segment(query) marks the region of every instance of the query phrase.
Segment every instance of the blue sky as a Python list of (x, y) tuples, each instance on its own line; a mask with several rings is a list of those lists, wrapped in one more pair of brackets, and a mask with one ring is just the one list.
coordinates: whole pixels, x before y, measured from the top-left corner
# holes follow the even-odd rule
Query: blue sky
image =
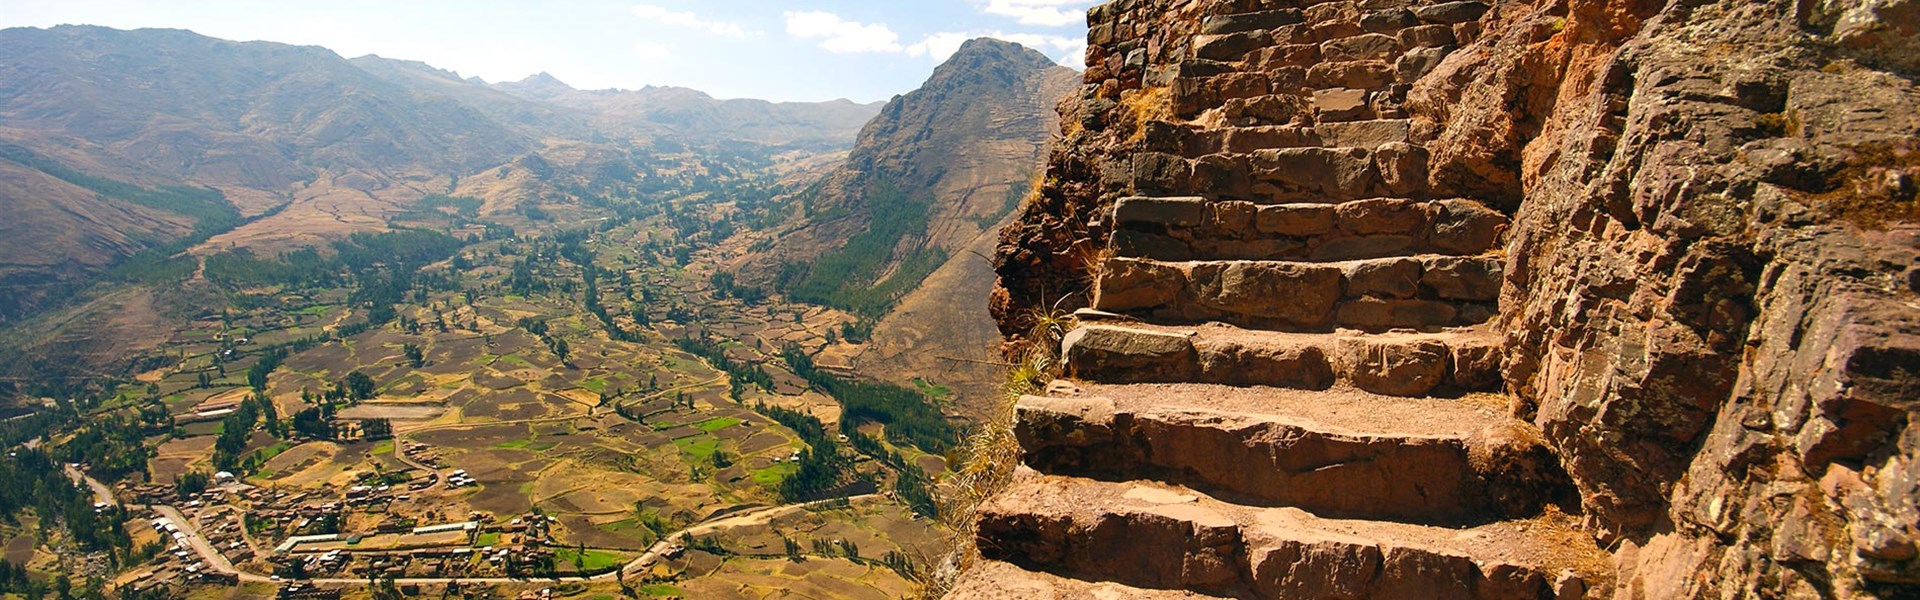
[(580, 89), (669, 85), (695, 88), (723, 98), (745, 97), (778, 100), (881, 100), (916, 88), (963, 40), (987, 35), (1022, 43), (1077, 69), (1085, 40), (1084, 12), (1096, 0), (544, 0), (0, 0), (0, 27), (87, 24), (124, 28), (155, 27), (183, 28), (223, 39), (274, 41), (327, 47), (348, 58), (368, 54), (414, 60), (493, 81), (516, 80), (543, 70)]

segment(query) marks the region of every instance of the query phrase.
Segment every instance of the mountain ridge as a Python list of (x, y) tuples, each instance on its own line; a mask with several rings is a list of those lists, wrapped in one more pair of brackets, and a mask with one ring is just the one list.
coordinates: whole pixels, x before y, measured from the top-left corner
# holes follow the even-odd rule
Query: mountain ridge
[[(452, 193), (461, 179), (515, 165), (559, 165), (531, 178), (512, 178), (460, 192), (496, 196), (484, 210), (501, 212), (549, 195), (555, 185), (579, 185), (602, 173), (633, 172), (657, 148), (676, 153), (686, 146), (726, 146), (728, 155), (769, 156), (783, 151), (830, 152), (844, 147), (875, 110), (851, 103), (785, 105), (776, 121), (730, 118), (744, 109), (713, 100), (684, 102), (658, 109), (656, 120), (527, 100), (426, 63), (370, 55), (349, 59), (323, 47), (223, 40), (180, 29), (114, 29), (95, 25), (0, 29), (0, 124), (0, 143), (16, 146), (56, 166), (121, 185), (157, 189), (168, 186), (216, 188), (241, 216), (274, 215), (216, 240), (218, 244), (278, 251), (384, 227), (384, 215), (399, 214), (428, 194)], [(24, 291), (0, 312), (0, 323), (32, 311), (133, 255), (179, 241), (193, 227), (190, 219), (101, 197), (55, 177), (22, 176), (3, 199), (31, 196), (65, 199), (58, 203), (11, 201), (10, 225), (41, 235), (0, 240), (0, 254), (18, 259), (0, 266), (0, 284)], [(47, 254), (24, 247), (46, 242), (69, 251)], [(11, 160), (9, 170), (44, 171)]]

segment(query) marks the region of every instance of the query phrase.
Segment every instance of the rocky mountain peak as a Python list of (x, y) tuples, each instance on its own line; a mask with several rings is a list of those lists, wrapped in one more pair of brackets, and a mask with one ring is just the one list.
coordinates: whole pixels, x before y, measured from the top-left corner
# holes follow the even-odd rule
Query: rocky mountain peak
[(535, 99), (550, 98), (574, 92), (574, 88), (547, 72), (543, 71), (517, 81), (495, 84), (496, 87), (513, 94)]
[(1017, 43), (989, 37), (969, 39), (934, 72), (928, 81), (938, 81), (957, 72), (986, 71), (1005, 69), (1019, 72), (1048, 70), (1060, 66), (1042, 53)]

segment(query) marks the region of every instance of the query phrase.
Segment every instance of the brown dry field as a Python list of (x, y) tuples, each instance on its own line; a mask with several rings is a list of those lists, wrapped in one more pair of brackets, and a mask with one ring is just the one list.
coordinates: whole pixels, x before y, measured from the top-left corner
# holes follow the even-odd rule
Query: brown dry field
[(36, 542), (32, 535), (22, 533), (11, 538), (4, 547), (4, 559), (9, 563), (15, 565), (24, 565), (33, 560)]

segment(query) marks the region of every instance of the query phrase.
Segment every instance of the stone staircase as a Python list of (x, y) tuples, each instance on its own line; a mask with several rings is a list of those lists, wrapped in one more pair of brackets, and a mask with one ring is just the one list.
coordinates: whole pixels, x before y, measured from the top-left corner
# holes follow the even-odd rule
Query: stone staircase
[(1098, 267), (1093, 302), (1061, 344), (1067, 378), (1018, 402), (1016, 431), (1024, 461), (1012, 488), (982, 507), (976, 540), (987, 564), (967, 574), (952, 598), (1576, 598), (1611, 581), (1607, 556), (1565, 513), (1566, 477), (1539, 435), (1507, 413), (1498, 362), (1502, 337), (1488, 323), (1497, 313), (1504, 258), (1498, 249), (1508, 216), (1474, 199), (1425, 197), (1427, 151), (1414, 143), (1402, 104), (1410, 85), (1473, 33), (1486, 4), (1465, 2), (1396, 6), (1392, 3), (1237, 1), (1211, 2), (1187, 58), (1164, 71), (1175, 118), (1148, 122), (1133, 161), (1131, 195), (1113, 204), (1108, 255)]

